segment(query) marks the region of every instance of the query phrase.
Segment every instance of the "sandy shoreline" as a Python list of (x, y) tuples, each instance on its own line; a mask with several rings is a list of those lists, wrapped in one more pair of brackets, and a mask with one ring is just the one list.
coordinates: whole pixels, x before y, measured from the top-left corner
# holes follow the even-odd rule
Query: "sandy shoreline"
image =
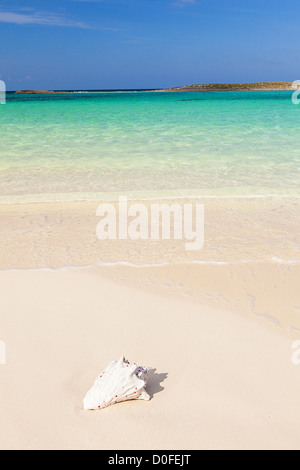
[[(287, 264), (300, 261), (299, 243), (300, 221), (299, 211), (300, 199), (291, 197), (266, 197), (262, 199), (251, 198), (183, 199), (161, 199), (150, 201), (129, 201), (128, 205), (140, 202), (149, 208), (151, 203), (166, 204), (203, 204), (205, 221), (204, 248), (197, 251), (186, 251), (185, 240), (174, 240), (173, 236), (168, 240), (97, 240), (96, 228), (100, 218), (95, 215), (100, 202), (72, 202), (17, 204), (0, 204), (0, 215), (1, 219), (0, 236), (2, 243), (0, 247), (0, 269), (31, 268), (93, 265), (99, 262), (111, 263), (123, 261), (138, 265), (184, 262), (212, 262), (216, 263), (250, 261), (259, 262), (277, 260)], [(170, 231), (173, 235), (173, 223)], [(118, 205), (114, 202), (116, 208), (118, 212)]]
[[(182, 241), (157, 242), (119, 241), (99, 242), (95, 236), (97, 203), (32, 204), (0, 205), (1, 220), (0, 275), (1, 292), (0, 301), (1, 321), (0, 340), (6, 343), (7, 365), (0, 365), (1, 404), (0, 449), (211, 449), (299, 449), (299, 366), (292, 365), (292, 341), (300, 338), (300, 312), (298, 284), (300, 266), (298, 261), (299, 231), (298, 200), (288, 199), (280, 200), (206, 201), (206, 245), (196, 256), (184, 250)], [(149, 388), (151, 402), (129, 402), (113, 406), (99, 412), (85, 412), (82, 408), (82, 399), (99, 372), (111, 361), (123, 355), (132, 360), (158, 369)], [(87, 268), (82, 267), (98, 263), (102, 265)]]
[[(0, 204), (1, 223), (0, 236), (2, 242), (0, 248), (0, 265), (2, 270), (49, 268), (53, 269), (89, 267), (99, 266), (110, 280), (147, 291), (156, 291), (159, 295), (171, 296), (245, 316), (260, 321), (283, 334), (294, 337), (300, 333), (300, 324), (298, 284), (300, 266), (299, 239), (300, 228), (299, 199), (287, 198), (266, 198), (262, 199), (223, 199), (183, 200), (182, 203), (203, 203), (205, 212), (205, 238), (203, 250), (187, 252), (184, 240), (97, 240), (96, 227), (99, 219), (96, 215), (98, 202), (80, 202), (17, 204)], [(174, 201), (162, 200), (157, 202), (170, 204)], [(151, 201), (141, 201), (149, 206)]]

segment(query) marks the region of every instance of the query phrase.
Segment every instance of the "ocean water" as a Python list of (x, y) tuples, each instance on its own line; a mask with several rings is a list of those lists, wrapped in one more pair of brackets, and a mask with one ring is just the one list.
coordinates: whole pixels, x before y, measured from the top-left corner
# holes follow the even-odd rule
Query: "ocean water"
[(286, 91), (275, 92), (263, 91), (259, 92), (185, 92), (171, 93), (149, 92), (93, 92), (47, 95), (7, 95), (7, 105), (0, 105), (0, 202), (52, 201), (113, 199), (122, 194), (132, 198), (203, 196), (215, 197), (242, 196), (252, 197), (277, 196), (299, 197), (300, 167), (300, 107), (293, 104), (291, 100), (292, 92)]

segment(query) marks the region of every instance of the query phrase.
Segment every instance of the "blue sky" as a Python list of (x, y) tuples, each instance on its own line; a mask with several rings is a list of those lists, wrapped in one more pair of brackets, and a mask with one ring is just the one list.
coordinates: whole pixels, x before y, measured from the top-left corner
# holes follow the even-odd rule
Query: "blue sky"
[(26, 88), (55, 89), (97, 89), (165, 87), (196, 83), (263, 81), (300, 79), (300, 53), (299, 42), (300, 20), (300, 0), (103, 0), (0, 0), (0, 78), (5, 81), (9, 90)]

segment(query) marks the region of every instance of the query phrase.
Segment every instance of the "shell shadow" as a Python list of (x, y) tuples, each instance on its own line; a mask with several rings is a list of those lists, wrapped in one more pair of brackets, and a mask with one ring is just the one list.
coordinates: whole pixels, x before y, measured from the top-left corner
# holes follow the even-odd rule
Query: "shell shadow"
[(151, 369), (151, 374), (148, 380), (147, 387), (146, 385), (146, 390), (150, 397), (151, 400), (155, 394), (160, 392), (164, 390), (164, 387), (160, 386), (162, 382), (167, 379), (168, 373), (156, 373), (156, 369)]

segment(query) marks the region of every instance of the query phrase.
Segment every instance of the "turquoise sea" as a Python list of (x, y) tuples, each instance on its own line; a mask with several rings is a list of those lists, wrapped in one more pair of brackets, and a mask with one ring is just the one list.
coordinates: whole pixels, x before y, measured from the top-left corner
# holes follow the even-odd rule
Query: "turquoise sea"
[(300, 168), (300, 107), (291, 102), (292, 91), (262, 91), (258, 92), (79, 92), (50, 95), (7, 95), (7, 105), (0, 105), (0, 202), (53, 201), (61, 200), (112, 199), (121, 194), (129, 197), (188, 196), (262, 196), (266, 195), (299, 196)]

